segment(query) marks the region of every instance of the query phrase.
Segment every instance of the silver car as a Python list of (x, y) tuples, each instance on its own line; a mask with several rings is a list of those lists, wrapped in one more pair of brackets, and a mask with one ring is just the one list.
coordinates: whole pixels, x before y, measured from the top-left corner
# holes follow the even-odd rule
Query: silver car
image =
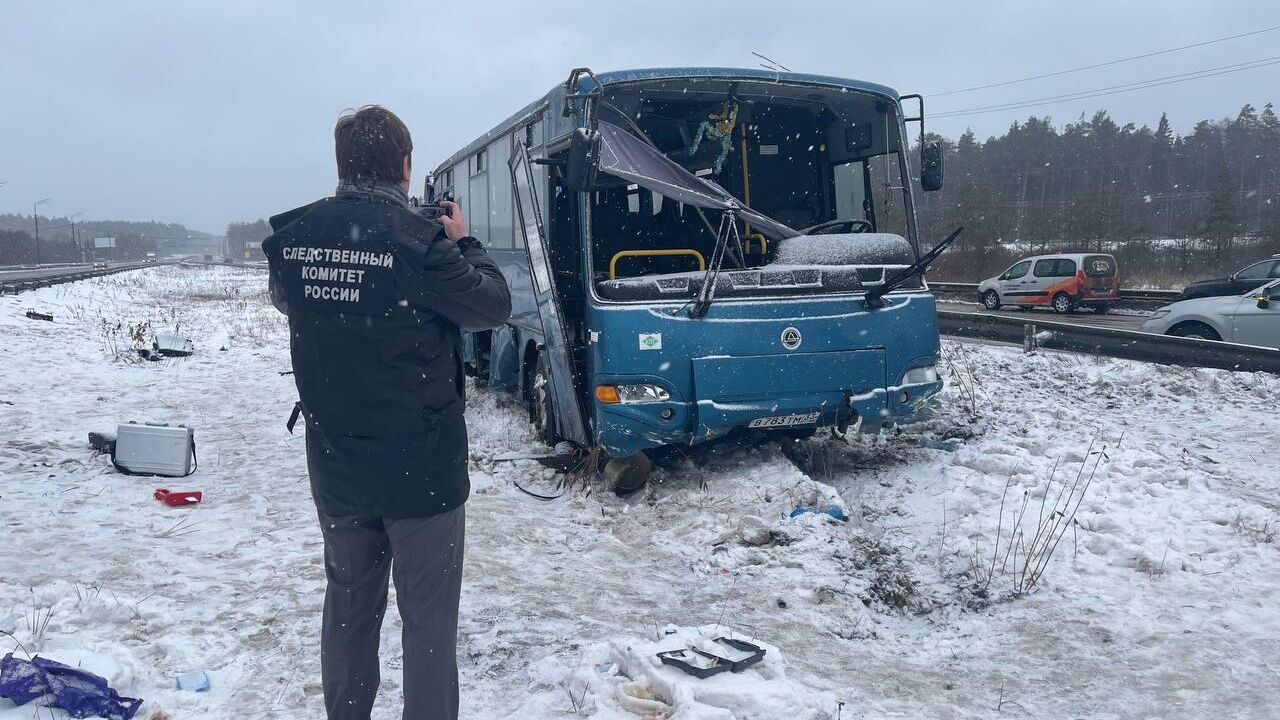
[(1198, 298), (1177, 302), (1156, 311), (1142, 327), (1145, 332), (1195, 338), (1226, 341), (1266, 347), (1280, 347), (1280, 280), (1274, 280), (1250, 292), (1243, 295)]

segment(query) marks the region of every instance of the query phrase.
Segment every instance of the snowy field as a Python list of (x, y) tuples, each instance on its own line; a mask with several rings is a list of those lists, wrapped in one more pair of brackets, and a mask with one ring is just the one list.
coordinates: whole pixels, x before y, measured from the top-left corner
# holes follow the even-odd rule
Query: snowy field
[[(530, 461), (496, 461), (503, 454), (537, 449), (522, 409), (504, 395), (474, 390), (468, 411), (473, 463), (459, 654), (465, 719), (800, 720), (867, 718), (1274, 718), (1280, 677), (1280, 459), (1276, 446), (1280, 377), (1199, 371), (947, 341), (950, 383), (932, 420), (882, 436), (844, 440), (820, 437), (784, 448), (774, 439), (752, 434), (677, 454), (643, 493), (621, 500), (597, 487), (541, 503), (513, 485), (553, 488), (551, 473)], [(294, 397), (284, 321), (266, 302), (264, 272), (229, 268), (159, 267), (0, 298), (0, 631), (0, 652), (38, 653), (100, 673), (125, 695), (146, 698), (140, 718), (321, 718), (318, 637), (323, 586), (321, 542), (305, 476), (303, 441), (283, 428)], [(129, 420), (194, 425), (201, 469), (186, 480), (122, 476), (87, 448), (86, 433)], [(657, 664), (652, 654), (729, 632), (767, 645), (768, 655), (754, 670), (698, 681)], [(139, 323), (189, 334), (197, 347), (192, 358), (145, 364), (132, 358)], [(399, 718), (400, 619), (392, 610), (383, 629), (384, 687), (375, 718)], [(169, 509), (150, 497), (159, 486), (207, 493), (200, 507)], [(175, 674), (206, 669), (213, 687), (202, 694), (174, 689)], [(811, 513), (788, 518), (793, 507), (830, 504), (844, 508), (848, 523)], [(0, 720), (28, 720), (35, 712), (0, 699)], [(23, 317), (28, 306), (55, 314), (52, 324)]]

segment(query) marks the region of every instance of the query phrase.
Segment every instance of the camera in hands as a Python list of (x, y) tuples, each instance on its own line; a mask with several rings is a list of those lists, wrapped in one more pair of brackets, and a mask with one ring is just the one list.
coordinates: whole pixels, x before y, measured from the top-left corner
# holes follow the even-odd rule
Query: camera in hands
[(452, 209), (448, 206), (444, 205), (439, 201), (428, 204), (419, 205), (414, 208), (416, 212), (430, 219), (435, 220), (443, 216), (452, 217)]

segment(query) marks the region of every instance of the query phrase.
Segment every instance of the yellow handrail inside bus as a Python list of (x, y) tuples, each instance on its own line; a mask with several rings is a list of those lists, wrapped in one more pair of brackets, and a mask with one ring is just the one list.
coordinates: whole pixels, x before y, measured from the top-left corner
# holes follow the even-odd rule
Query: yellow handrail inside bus
[(767, 240), (761, 233), (752, 233), (745, 236), (742, 241), (744, 253), (751, 254), (752, 241), (758, 241), (760, 246), (760, 254), (763, 255), (767, 253)]
[(705, 272), (705, 260), (703, 255), (697, 250), (685, 248), (685, 249), (626, 250), (615, 253), (611, 259), (609, 276), (610, 280), (616, 279), (616, 265), (620, 259), (627, 257), (672, 256), (690, 256), (696, 259), (700, 270)]

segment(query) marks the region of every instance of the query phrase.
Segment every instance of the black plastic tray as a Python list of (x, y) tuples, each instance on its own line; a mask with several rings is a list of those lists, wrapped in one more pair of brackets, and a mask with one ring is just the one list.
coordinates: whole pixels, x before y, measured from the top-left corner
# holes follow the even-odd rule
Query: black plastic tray
[[(762, 648), (749, 642), (727, 637), (719, 637), (712, 641), (734, 649), (751, 653), (748, 657), (736, 661), (696, 648), (690, 648), (660, 652), (656, 654), (662, 663), (672, 666), (690, 675), (700, 678), (705, 678), (728, 671), (740, 672), (761, 661), (767, 652)], [(682, 658), (685, 653), (692, 653), (716, 661), (711, 667), (699, 667), (688, 662)]]
[[(733, 669), (733, 663), (727, 659), (704, 652), (694, 648), (658, 652), (657, 656), (663, 664), (672, 666), (690, 675), (700, 678), (707, 678)], [(699, 667), (684, 660), (680, 656), (690, 652), (717, 661), (715, 665), (705, 668)]]
[(714, 642), (729, 646), (735, 649), (752, 653), (750, 656), (736, 661), (729, 660), (725, 658), (720, 658), (731, 664), (733, 672), (740, 672), (762, 660), (766, 652), (763, 648), (748, 642), (728, 637), (715, 638)]

